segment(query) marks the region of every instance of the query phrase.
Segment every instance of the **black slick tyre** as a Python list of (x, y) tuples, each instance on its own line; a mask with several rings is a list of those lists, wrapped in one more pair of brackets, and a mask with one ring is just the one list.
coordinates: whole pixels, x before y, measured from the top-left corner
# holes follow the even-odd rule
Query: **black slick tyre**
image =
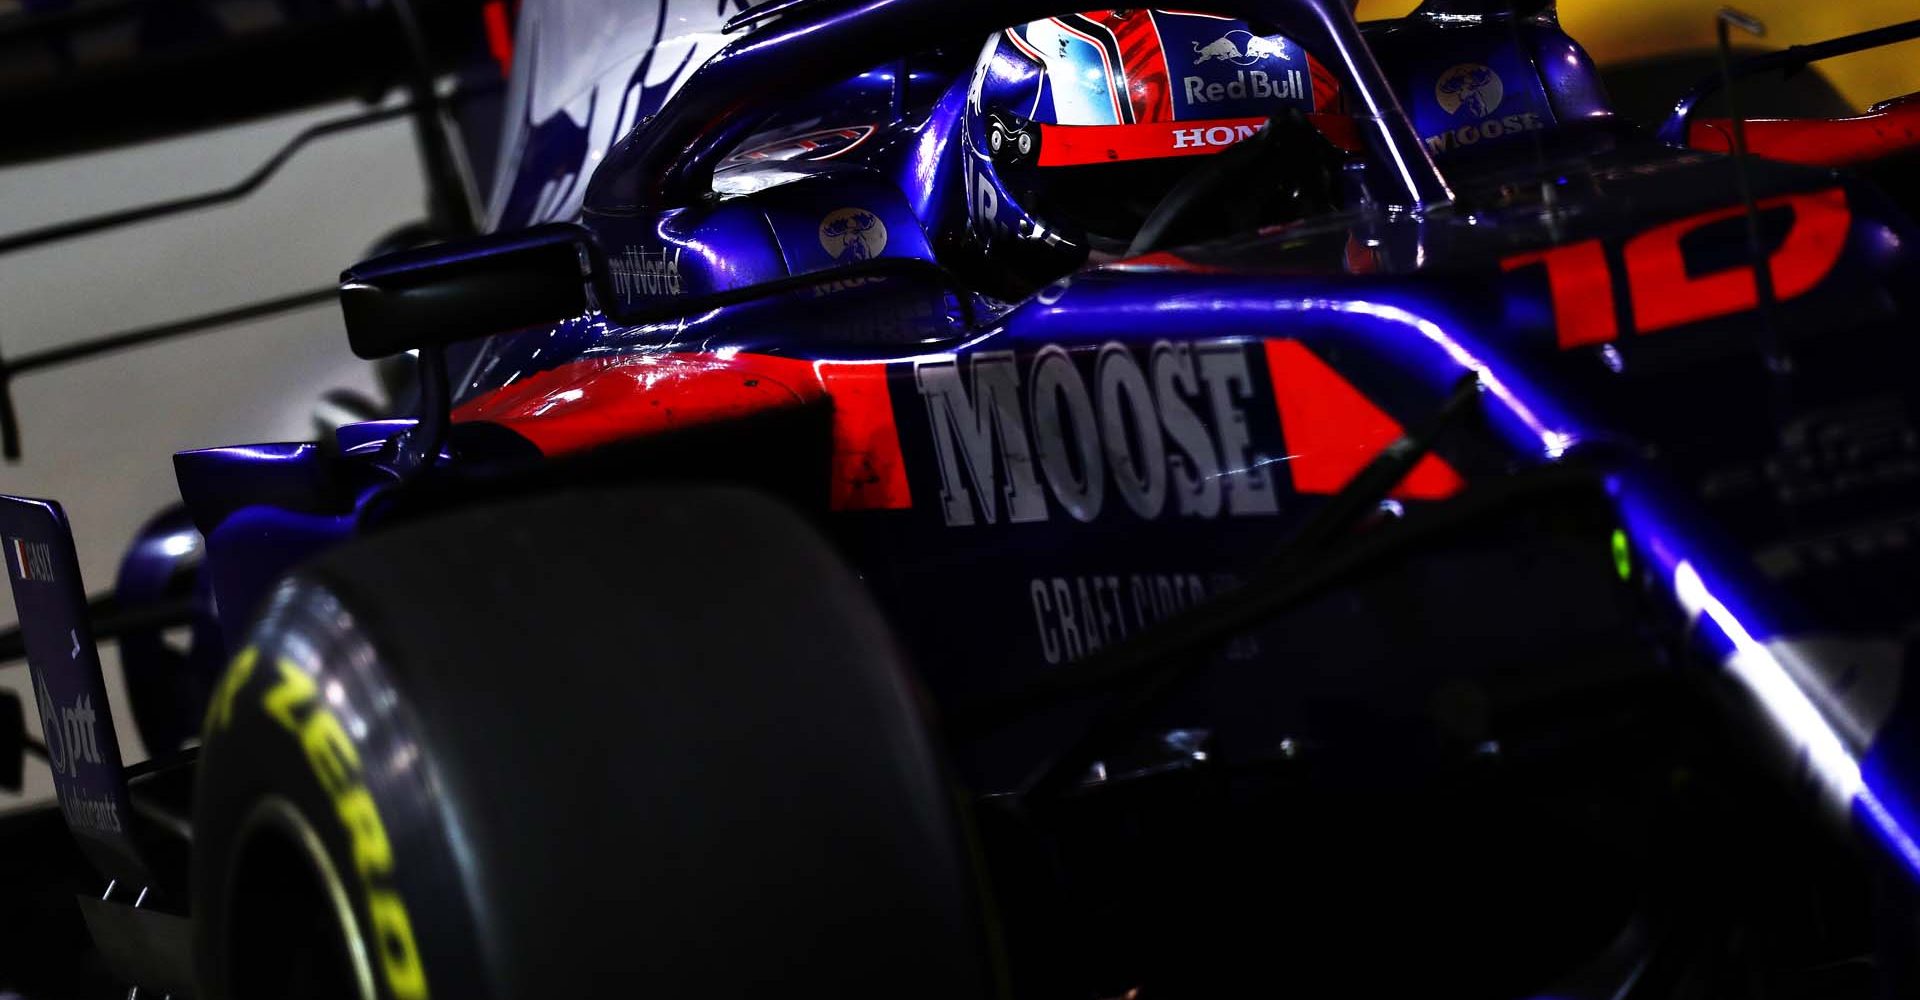
[(212, 699), (199, 774), (193, 883), (197, 966), (206, 1000), (291, 996), (384, 998), (805, 995), (978, 998), (996, 992), (970, 853), (932, 742), (892, 641), (862, 587), (810, 525), (774, 501), (735, 489), (636, 488), (556, 495), (453, 514), (342, 546), (281, 584)]

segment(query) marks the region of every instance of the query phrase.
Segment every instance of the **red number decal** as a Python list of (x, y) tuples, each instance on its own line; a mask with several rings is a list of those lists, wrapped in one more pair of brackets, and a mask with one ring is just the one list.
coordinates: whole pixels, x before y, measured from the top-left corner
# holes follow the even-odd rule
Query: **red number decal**
[[(1680, 243), (1685, 236), (1705, 226), (1742, 216), (1744, 208), (1735, 206), (1660, 225), (1631, 239), (1623, 249), (1635, 328), (1642, 334), (1754, 309), (1759, 303), (1752, 269), (1742, 264), (1699, 276), (1688, 274)], [(1612, 275), (1602, 242), (1596, 239), (1505, 258), (1502, 269), (1511, 271), (1541, 263), (1546, 268), (1560, 347), (1568, 349), (1614, 340), (1619, 332), (1613, 304)], [(1838, 262), (1850, 230), (1851, 215), (1843, 188), (1814, 193), (1780, 196), (1759, 201), (1759, 209), (1786, 207), (1793, 211), (1793, 226), (1769, 262), (1777, 296), (1782, 302), (1803, 295), (1819, 284)]]
[(1560, 347), (1567, 349), (1613, 340), (1618, 334), (1611, 272), (1602, 243), (1597, 239), (1506, 258), (1502, 268), (1507, 271), (1542, 263), (1546, 268), (1553, 303)]
[[(1758, 295), (1752, 269), (1744, 264), (1699, 276), (1688, 275), (1679, 243), (1684, 236), (1705, 226), (1741, 216), (1745, 209), (1735, 206), (1657, 227), (1632, 239), (1624, 250), (1637, 330), (1642, 334), (1756, 308)], [(1808, 292), (1831, 271), (1842, 251), (1851, 222), (1844, 191), (1836, 188), (1825, 192), (1771, 198), (1758, 202), (1761, 210), (1786, 206), (1795, 213), (1792, 228), (1769, 262), (1778, 298), (1783, 302)]]

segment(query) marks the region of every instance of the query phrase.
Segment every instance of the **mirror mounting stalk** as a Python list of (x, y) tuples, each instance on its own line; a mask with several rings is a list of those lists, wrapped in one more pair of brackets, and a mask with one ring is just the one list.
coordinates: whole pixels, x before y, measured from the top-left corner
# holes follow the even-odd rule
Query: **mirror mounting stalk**
[(416, 425), (400, 437), (397, 462), (404, 477), (412, 478), (432, 468), (438, 460), (447, 442), (451, 423), (451, 396), (445, 346), (436, 345), (420, 348), (417, 375), (419, 386), (419, 410)]

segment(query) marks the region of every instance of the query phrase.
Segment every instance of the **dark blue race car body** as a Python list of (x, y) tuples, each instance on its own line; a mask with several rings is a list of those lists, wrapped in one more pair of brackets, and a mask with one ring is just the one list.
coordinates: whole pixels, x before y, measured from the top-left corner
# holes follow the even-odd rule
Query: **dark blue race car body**
[[(1737, 160), (1667, 145), (1608, 115), (1583, 54), (1546, 11), (1511, 20), (1435, 3), (1406, 20), (1355, 28), (1339, 4), (1286, 0), (1223, 11), (1270, 17), (1342, 79), (1358, 138), (1334, 213), (1087, 268), (1012, 302), (969, 288), (983, 263), (957, 234), (993, 191), (958, 134), (978, 37), (1054, 10), (1042, 4), (975, 3), (936, 29), (923, 0), (801, 6), (706, 58), (725, 38), (667, 33), (667, 2), (575, 114), (536, 107), (540, 22), (524, 21), (508, 142), (488, 241), (374, 261), (347, 272), (347, 286), (383, 290), (543, 245), (577, 248), (592, 274), (582, 314), (497, 335), (461, 358), (446, 454), (423, 476), (405, 458), (413, 420), (352, 425), (333, 442), (212, 448), (176, 457), (183, 501), (206, 546), (201, 599), (207, 646), (231, 655), (272, 583), (309, 557), (400, 520), (554, 482), (623, 475), (754, 481), (811, 510), (869, 584), (944, 717), (967, 788), (985, 797), (1017, 790), (1091, 712), (1088, 700), (1041, 695), (1076, 666), (1194, 620), (1228, 596), (1283, 586), (1275, 566), (1320, 584), (1205, 655), (1212, 665), (1137, 726), (1152, 737), (1108, 748), (1100, 773), (1323, 753), (1384, 788), (1412, 785), (1455, 766), (1434, 727), (1472, 757), (1543, 740), (1517, 720), (1653, 672), (1696, 677), (1780, 754), (1800, 793), (1859, 835), (1889, 869), (1920, 879), (1920, 709), (1904, 682), (1920, 615), (1919, 228), (1876, 187), (1832, 170), (1749, 161), (1755, 213), (1743, 208)], [(1382, 456), (1410, 440), (1424, 448), (1346, 545), (1475, 509), (1474, 519), (1363, 564), (1273, 562)], [(748, 115), (739, 96), (751, 79), (788, 81), (804, 99)], [(1182, 69), (1210, 75), (1186, 93), (1247, 81), (1251, 55)], [(1462, 689), (1480, 692), (1471, 722), (1432, 721)], [(855, 76), (849, 55), (885, 43), (896, 60)], [(1749, 256), (1751, 220), (1771, 279), (1763, 290)]]
[[(859, 279), (670, 322), (627, 326), (602, 315), (499, 338), (477, 360), (456, 420), (498, 426), (551, 455), (660, 430), (830, 399), (837, 415), (824, 499), (942, 696), (985, 697), (1128, 636), (1233, 585), (1404, 428), (1429, 417), (1464, 373), (1482, 374), (1485, 418), (1475, 435), (1443, 442), (1395, 494), (1409, 505), (1446, 500), (1472, 483), (1593, 453), (1610, 478), (1638, 571), (1712, 595), (1739, 637), (1699, 628), (1712, 657), (1829, 635), (1898, 644), (1910, 615), (1908, 378), (1909, 224), (1877, 192), (1822, 171), (1760, 165), (1756, 183), (1780, 301), (1770, 320), (1797, 363), (1791, 376), (1769, 377), (1757, 352), (1761, 324), (1731, 160), (1664, 147), (1596, 114), (1595, 94), (1550, 89), (1565, 35), (1529, 25), (1548, 39), (1516, 51), (1505, 24), (1469, 28), (1418, 21), (1379, 29), (1386, 72), (1412, 94), (1413, 123), (1431, 149), (1476, 135), (1430, 98), (1446, 68), (1479, 59), (1510, 84), (1477, 127), (1517, 116), (1521, 132), (1448, 173), (1459, 189), (1451, 210), (1415, 214), (1369, 205), (1267, 234), (1086, 270), (966, 330), (944, 289), (875, 293)], [(753, 173), (779, 171), (761, 190), (655, 216), (586, 215), (620, 310), (836, 267), (859, 241), (830, 232), (849, 207), (869, 215), (876, 255), (926, 258), (968, 191), (951, 142), (966, 84), (899, 64), (841, 86), (803, 130), (839, 143), (763, 166), (750, 149), (720, 169), (717, 189), (754, 191)], [(318, 547), (355, 531), (356, 511), (299, 515), (248, 497), (249, 468), (278, 479), (334, 461), (305, 446), (270, 456), (246, 448), (182, 455), (183, 488), (212, 544), (209, 562), (222, 605), (247, 608), (306, 545), (260, 546), (257, 518)], [(1576, 609), (1535, 582), (1526, 588), (1555, 607), (1524, 610), (1442, 586), (1422, 600), (1466, 605), (1424, 615), (1441, 640), (1585, 644)], [(1359, 677), (1404, 649), (1369, 650), (1366, 614), (1324, 622), (1326, 634), (1268, 642), (1283, 688), (1324, 672)], [(1272, 737), (1313, 730), (1309, 719), (1268, 717)], [(345, 451), (377, 454), (384, 427)], [(1525, 125), (1563, 122), (1542, 144)], [(1395, 684), (1360, 683), (1372, 695), (1392, 698)]]

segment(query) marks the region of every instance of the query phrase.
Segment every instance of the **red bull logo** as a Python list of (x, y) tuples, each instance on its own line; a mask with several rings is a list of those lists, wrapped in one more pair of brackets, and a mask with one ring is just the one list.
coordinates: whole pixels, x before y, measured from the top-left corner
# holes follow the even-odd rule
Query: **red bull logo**
[(1244, 68), (1268, 58), (1292, 59), (1281, 43), (1242, 29), (1236, 29), (1207, 44), (1192, 42), (1195, 55), (1193, 65), (1201, 65), (1220, 60)]
[(1188, 76), (1183, 79), (1184, 95), (1189, 104), (1195, 105), (1252, 99), (1261, 100), (1302, 101), (1309, 98), (1305, 76), (1300, 70), (1290, 69), (1281, 74), (1271, 75), (1261, 70), (1237, 71), (1232, 80), (1210, 80), (1197, 76)]

